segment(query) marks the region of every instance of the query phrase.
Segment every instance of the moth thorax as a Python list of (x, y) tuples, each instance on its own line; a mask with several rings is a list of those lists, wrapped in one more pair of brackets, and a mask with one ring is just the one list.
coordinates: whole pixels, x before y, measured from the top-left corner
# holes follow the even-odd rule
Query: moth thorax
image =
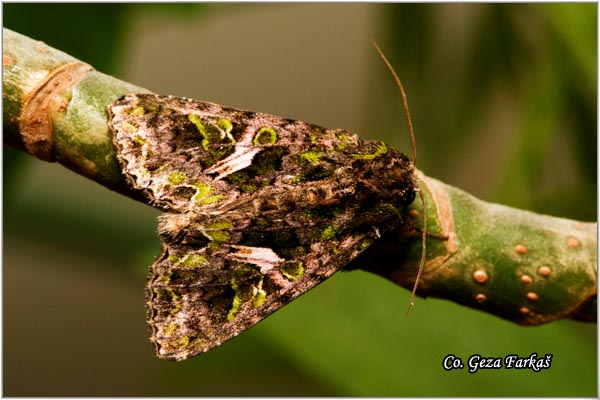
[(336, 196), (335, 195), (335, 189), (337, 185), (334, 183), (327, 184), (310, 187), (306, 191), (300, 192), (300, 197), (303, 198), (299, 200), (305, 200), (309, 204), (313, 205), (325, 203), (328, 203), (329, 200), (333, 200)]
[(252, 204), (254, 208), (257, 213), (263, 212), (276, 211), (283, 211), (292, 210), (296, 204), (290, 200), (289, 196), (284, 193), (282, 194), (271, 194), (273, 195), (259, 197), (253, 200)]
[(337, 186), (334, 182), (325, 184), (319, 183), (319, 185), (306, 186), (300, 189), (271, 194), (259, 197), (253, 200), (253, 206), (256, 212), (281, 211), (290, 211), (298, 207), (302, 207), (327, 204), (336, 199), (336, 190)]

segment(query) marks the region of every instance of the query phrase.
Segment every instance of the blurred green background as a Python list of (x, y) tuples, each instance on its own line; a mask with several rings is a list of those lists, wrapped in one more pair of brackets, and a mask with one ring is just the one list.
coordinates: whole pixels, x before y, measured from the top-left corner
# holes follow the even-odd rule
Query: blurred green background
[[(159, 93), (185, 96), (345, 129), (370, 139), (381, 139), (410, 153), (408, 137), (399, 95), (390, 75), (367, 39), (368, 32), (379, 42), (405, 84), (416, 132), (419, 167), (429, 175), (466, 190), (482, 199), (573, 219), (596, 221), (597, 93), (597, 4), (208, 4), (3, 4), (4, 26), (54, 46), (106, 72)], [(597, 396), (597, 325), (565, 321), (528, 329), (446, 301), (419, 298), (409, 319), (403, 317), (410, 293), (380, 278), (360, 271), (338, 274), (239, 337), (206, 354), (180, 364), (155, 359), (145, 323), (144, 288), (147, 267), (159, 250), (154, 218), (159, 213), (59, 167), (4, 148), (3, 303), (3, 396)], [(494, 358), (514, 354), (525, 357), (553, 353), (552, 368), (537, 373), (527, 370), (443, 371), (442, 360), (450, 352), (466, 360), (472, 353)]]

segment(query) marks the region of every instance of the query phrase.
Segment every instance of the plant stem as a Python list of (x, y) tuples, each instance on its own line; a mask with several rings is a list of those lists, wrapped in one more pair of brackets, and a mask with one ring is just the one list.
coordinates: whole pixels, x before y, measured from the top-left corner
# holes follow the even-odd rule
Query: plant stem
[[(496, 315), (522, 325), (536, 325), (563, 318), (571, 318), (588, 321), (596, 321), (597, 269), (597, 225), (543, 215), (482, 201), (462, 191), (432, 178), (420, 175), (420, 185), (426, 201), (428, 233), (438, 237), (428, 237), (426, 264), (417, 293), (424, 297), (429, 296), (443, 298)], [(350, 270), (356, 266), (377, 274), (411, 290), (419, 262), (421, 248), (420, 234), (404, 231), (384, 237), (351, 263)], [(414, 216), (414, 225), (420, 225), (420, 203), (417, 199), (410, 207), (409, 215)]]
[(33, 155), (45, 161), (54, 161), (113, 190), (137, 198), (138, 194), (131, 191), (126, 184), (116, 157), (116, 151), (112, 143), (112, 134), (107, 125), (107, 106), (126, 93), (149, 91), (93, 70), (91, 66), (53, 48), (7, 29), (3, 29), (3, 68), (3, 105), (4, 143)]

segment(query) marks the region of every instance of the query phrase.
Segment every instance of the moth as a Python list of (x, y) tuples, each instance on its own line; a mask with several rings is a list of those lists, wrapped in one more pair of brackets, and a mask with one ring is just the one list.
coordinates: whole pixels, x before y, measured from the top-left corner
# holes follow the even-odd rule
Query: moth
[(414, 166), (406, 155), (378, 141), (365, 141), (342, 129), (326, 129), (315, 125), (256, 112), (245, 111), (191, 99), (151, 94), (129, 94), (109, 106), (109, 121), (122, 170), (131, 187), (143, 192), (151, 204), (165, 211), (158, 221), (158, 231), (163, 244), (161, 253), (152, 264), (146, 291), (151, 338), (159, 357), (171, 360), (184, 360), (213, 348), (234, 337), (337, 272), (385, 233), (405, 223), (404, 211), (412, 202), (418, 189)]

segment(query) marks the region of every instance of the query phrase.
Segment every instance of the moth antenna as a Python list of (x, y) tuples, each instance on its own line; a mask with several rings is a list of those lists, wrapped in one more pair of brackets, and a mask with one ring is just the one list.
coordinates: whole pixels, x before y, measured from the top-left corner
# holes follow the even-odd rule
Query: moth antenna
[(408, 308), (407, 307), (406, 317), (408, 317), (413, 306), (417, 288), (424, 268), (426, 256), (426, 241), (427, 229), (426, 225), (427, 221), (426, 216), (426, 211), (423, 193), (419, 187), (419, 195), (421, 200), (422, 206), (423, 221), (422, 226), (422, 252), (419, 266), (417, 274), (414, 285), (412, 290)]
[(412, 162), (416, 167), (416, 149), (415, 140), (412, 123), (410, 116), (406, 93), (400, 80), (391, 64), (386, 57), (383, 52), (373, 38), (369, 34), (368, 36), (369, 39), (382, 59), (385, 63), (392, 75), (400, 91), (402, 98), (404, 111), (408, 126), (410, 135), (412, 151)]
[[(412, 161), (414, 166), (416, 167), (416, 150), (415, 139), (406, 94), (402, 84), (394, 69), (378, 45), (372, 37), (368, 35), (369, 40), (385, 63), (394, 78), (399, 89), (402, 97), (404, 111), (408, 126), (410, 135), (412, 151)], [(418, 192), (421, 200), (423, 220), (422, 229), (422, 252), (418, 270), (414, 285), (412, 290), (408, 308), (405, 316), (408, 317), (413, 306), (417, 288), (424, 268), (426, 256), (426, 237), (427, 233), (426, 228), (426, 209), (423, 194), (419, 187)]]

